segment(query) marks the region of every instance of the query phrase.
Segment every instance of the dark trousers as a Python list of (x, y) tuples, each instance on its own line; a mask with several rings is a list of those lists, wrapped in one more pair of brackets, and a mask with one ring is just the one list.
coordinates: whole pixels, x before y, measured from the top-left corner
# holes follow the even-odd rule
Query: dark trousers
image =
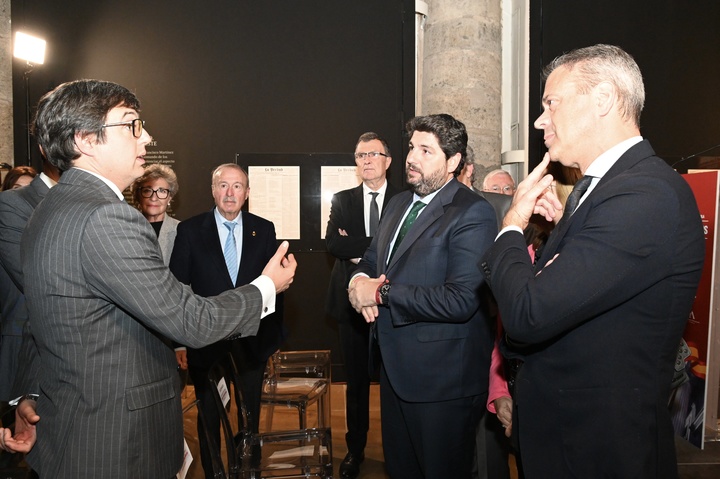
[[(509, 464), (508, 462), (509, 456), (512, 451), (511, 440), (504, 435), (504, 429), (501, 424), (496, 415), (486, 411), (478, 426), (476, 438), (476, 456), (475, 465), (473, 471), (473, 479), (508, 479), (511, 477)], [(515, 461), (519, 465), (519, 459)], [(522, 479), (522, 473), (518, 477)]]
[(370, 386), (369, 363), (369, 326), (359, 314), (356, 321), (338, 323), (338, 327), (344, 359), (347, 385), (346, 392), (346, 416), (347, 432), (345, 437), (348, 451), (356, 455), (362, 454), (366, 445), (369, 426), (369, 396)]
[[(241, 383), (240, 387), (249, 415), (249, 425), (253, 432), (258, 432), (262, 387), (264, 376), (265, 364), (256, 363), (252, 364), (242, 359), (242, 355), (237, 354), (234, 350), (233, 354), (239, 373)], [(209, 369), (201, 368), (194, 368), (189, 365), (188, 371), (194, 385), (196, 397), (199, 401), (198, 406), (202, 411), (205, 421), (205, 427), (211, 440), (219, 447), (221, 438), (220, 433), (220, 417), (213, 398), (212, 386), (208, 378)], [(202, 424), (198, 417), (198, 436), (202, 466), (206, 477), (212, 478), (213, 474), (210, 448), (203, 433)]]
[(436, 402), (420, 403), (407, 402), (398, 397), (390, 384), (383, 367), (380, 374), (382, 433), (385, 464), (388, 475), (394, 479), (470, 479), (472, 470), (476, 429), (484, 410), (485, 395)]

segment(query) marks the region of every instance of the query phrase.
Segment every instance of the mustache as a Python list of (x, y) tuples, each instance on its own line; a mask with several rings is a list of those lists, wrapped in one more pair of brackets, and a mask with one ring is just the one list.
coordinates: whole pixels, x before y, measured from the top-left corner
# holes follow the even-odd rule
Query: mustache
[(237, 198), (233, 197), (224, 197), (222, 200), (223, 203), (237, 203)]

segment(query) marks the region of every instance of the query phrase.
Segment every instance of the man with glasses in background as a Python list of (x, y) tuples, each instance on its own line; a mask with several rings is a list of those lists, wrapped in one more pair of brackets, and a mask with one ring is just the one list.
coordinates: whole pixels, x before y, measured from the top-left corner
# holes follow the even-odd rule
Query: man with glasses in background
[(24, 365), (14, 390), (39, 395), (18, 398), (15, 432), (0, 428), (0, 448), (17, 452), (29, 452), (28, 461), (42, 478), (173, 478), (183, 462), (183, 430), (179, 379), (175, 354), (156, 333), (198, 348), (228, 337), (255, 335), (262, 317), (273, 312), (276, 294), (288, 288), (297, 266), (292, 254), (285, 258), (288, 244), (284, 242), (259, 277), (250, 284), (210, 299), (196, 295), (174, 278), (164, 263), (154, 231), (141, 213), (124, 202), (122, 191), (143, 173), (145, 146), (152, 140), (139, 117), (140, 102), (132, 92), (117, 84), (93, 80), (82, 80), (63, 84), (40, 99), (33, 129), (48, 160), (65, 173), (35, 210), (26, 228), (21, 246), (25, 290), (34, 340), (23, 342)]
[(515, 183), (510, 173), (502, 169), (497, 169), (488, 173), (483, 180), (483, 191), (486, 192), (497, 193), (511, 196), (514, 195), (515, 189)]
[(399, 191), (386, 180), (386, 173), (392, 160), (387, 142), (375, 133), (369, 132), (361, 135), (356, 144), (354, 155), (358, 174), (363, 182), (356, 187), (336, 193), (332, 199), (330, 216), (326, 232), (327, 251), (336, 258), (332, 272), (326, 300), (326, 310), (338, 323), (338, 329), (344, 358), (347, 384), (346, 393), (346, 418), (347, 426), (346, 441), (348, 452), (340, 466), (341, 478), (356, 478), (363, 459), (369, 425), (369, 392), (371, 379), (369, 369), (369, 324), (352, 307), (348, 299), (347, 285), (351, 275), (371, 241), (388, 200)]

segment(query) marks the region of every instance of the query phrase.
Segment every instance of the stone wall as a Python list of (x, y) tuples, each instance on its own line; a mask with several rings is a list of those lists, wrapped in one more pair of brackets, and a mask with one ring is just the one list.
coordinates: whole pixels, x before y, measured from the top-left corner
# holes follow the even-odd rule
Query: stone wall
[(502, 69), (501, 46), (501, 0), (425, 0), (428, 5), (428, 16), (425, 30), (422, 105), (422, 114), (449, 113), (466, 124), (470, 144), (475, 152), (476, 172), (476, 187), (486, 172), (499, 167), (501, 148), (501, 81)]
[(0, 116), (0, 161), (14, 165), (13, 129), (13, 113), (12, 82), (11, 15), (11, 0), (0, 0)]

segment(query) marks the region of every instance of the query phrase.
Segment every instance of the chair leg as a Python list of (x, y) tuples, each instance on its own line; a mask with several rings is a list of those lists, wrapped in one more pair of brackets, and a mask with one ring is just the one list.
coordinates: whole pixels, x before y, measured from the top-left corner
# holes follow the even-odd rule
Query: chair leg
[(319, 428), (329, 427), (331, 423), (330, 420), (330, 405), (326, 394), (324, 394), (317, 400), (318, 426)]
[(307, 411), (305, 406), (304, 404), (298, 406), (299, 420), (299, 428), (302, 429), (306, 429), (307, 427)]
[(272, 431), (273, 417), (274, 409), (274, 405), (270, 404), (266, 404), (266, 431)]

